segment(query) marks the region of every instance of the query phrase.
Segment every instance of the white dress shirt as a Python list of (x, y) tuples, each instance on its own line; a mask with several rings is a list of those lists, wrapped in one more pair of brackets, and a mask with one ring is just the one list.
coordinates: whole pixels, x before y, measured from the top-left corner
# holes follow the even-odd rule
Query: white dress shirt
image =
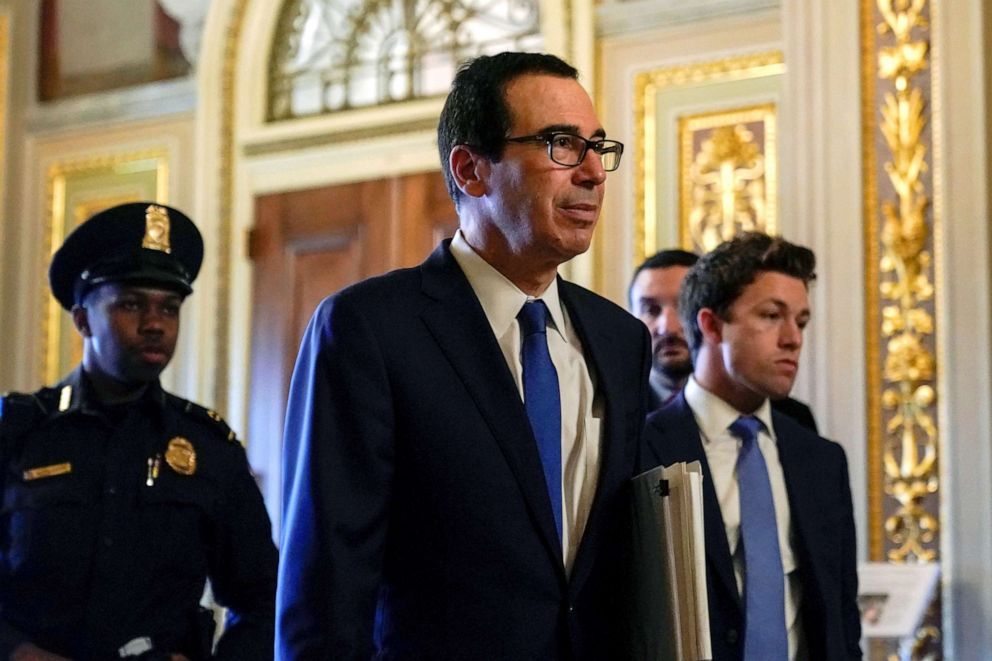
[[(742, 414), (722, 399), (700, 386), (691, 376), (685, 388), (685, 398), (696, 420), (719, 504), (731, 553), (739, 593), (743, 593), (745, 567), (743, 549), (740, 544), (740, 496), (736, 473), (736, 463), (742, 442), (727, 429)], [(790, 659), (806, 658), (801, 620), (798, 616), (802, 596), (797, 557), (793, 547), (794, 534), (784, 475), (779, 459), (777, 444), (772, 423), (770, 402), (766, 399), (754, 414), (766, 427), (758, 433), (758, 445), (764, 458), (772, 491), (781, 556), (785, 578), (785, 610)]]
[[(547, 335), (550, 356), (557, 372), (561, 399), (562, 506), (563, 511), (562, 550), (566, 572), (570, 571), (585, 528), (595, 493), (599, 472), (602, 419), (604, 408), (600, 397), (596, 396), (595, 382), (585, 360), (581, 343), (559, 298), (558, 283), (556, 279), (537, 299), (543, 300), (551, 313)], [(466, 241), (459, 229), (450, 244), (451, 252), (479, 300), (516, 383), (522, 400), (524, 396), (522, 372), (521, 335), (517, 315), (526, 302), (535, 298), (527, 295), (478, 255)]]

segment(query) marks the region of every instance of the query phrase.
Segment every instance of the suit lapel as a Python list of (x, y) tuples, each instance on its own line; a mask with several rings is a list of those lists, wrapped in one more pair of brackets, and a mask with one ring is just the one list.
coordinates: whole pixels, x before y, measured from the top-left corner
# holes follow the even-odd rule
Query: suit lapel
[(446, 240), (421, 267), (424, 292), (434, 301), (424, 309), (421, 317), (466, 388), (499, 446), (518, 484), (530, 512), (550, 554), (555, 558), (564, 576), (561, 548), (533, 432), (518, 390), (479, 301), (463, 273), (449, 252)]
[(815, 549), (826, 548), (826, 542), (823, 538), (824, 532), (819, 523), (824, 519), (815, 495), (820, 489), (821, 473), (817, 470), (820, 464), (810, 452), (809, 444), (804, 441), (805, 437), (813, 434), (785, 415), (773, 411), (773, 423), (776, 433), (778, 453), (784, 476), (791, 514), (791, 519), (800, 548), (796, 549), (802, 561), (810, 564), (808, 570), (818, 585), (824, 584), (818, 574), (820, 570), (819, 563), (815, 562)]
[(576, 286), (559, 278), (559, 294), (582, 345), (583, 354), (589, 368), (595, 379), (597, 396), (602, 396), (604, 407), (603, 427), (601, 432), (599, 473), (596, 492), (572, 570), (570, 582), (573, 591), (578, 591), (592, 568), (594, 551), (601, 546), (595, 537), (604, 526), (598, 521), (607, 507), (603, 494), (612, 493), (613, 489), (610, 485), (617, 481), (630, 477), (631, 467), (624, 471), (625, 458), (628, 454), (628, 443), (635, 439), (625, 437), (625, 425), (628, 414), (618, 397), (611, 397), (610, 393), (620, 393), (622, 386), (615, 371), (610, 367), (622, 364), (622, 360), (614, 355), (615, 346), (608, 329), (603, 329), (598, 318), (590, 313), (581, 303)]
[(659, 415), (658, 423), (654, 428), (656, 441), (651, 448), (662, 464), (667, 466), (680, 461), (700, 461), (703, 472), (704, 529), (707, 560), (713, 572), (729, 594), (733, 595), (734, 603), (740, 608), (740, 596), (734, 572), (725, 526), (710, 469), (700, 437), (700, 431), (682, 390), (675, 398)]

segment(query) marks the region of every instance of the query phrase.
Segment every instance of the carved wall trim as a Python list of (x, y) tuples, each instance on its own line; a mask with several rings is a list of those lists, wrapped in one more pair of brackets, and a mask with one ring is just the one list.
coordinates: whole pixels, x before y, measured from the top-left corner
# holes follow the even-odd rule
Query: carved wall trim
[(249, 0), (236, 0), (232, 8), (225, 35), (221, 76), (220, 143), (218, 202), (218, 236), (221, 249), (217, 252), (216, 323), (215, 327), (217, 352), (216, 356), (213, 400), (215, 409), (225, 412), (228, 407), (229, 370), (231, 354), (229, 337), (231, 264), (232, 260), (230, 247), (234, 239), (232, 217), (234, 205), (235, 141), (235, 122), (236, 74), (242, 31)]
[(785, 70), (781, 50), (761, 53), (741, 55), (717, 60), (669, 67), (638, 73), (634, 82), (635, 146), (634, 180), (635, 210), (634, 262), (639, 263), (659, 246), (656, 223), (658, 216), (657, 202), (659, 193), (656, 189), (658, 160), (657, 146), (659, 138), (658, 133), (656, 99), (658, 92), (665, 88), (698, 84), (717, 81), (729, 81), (781, 74)]
[[(935, 14), (935, 0), (862, 0), (863, 170), (864, 199), (868, 413), (869, 554), (872, 559), (894, 562), (924, 562), (940, 560), (940, 395), (938, 301), (941, 228), (935, 202), (934, 141), (936, 82), (931, 54), (931, 29)], [(939, 602), (918, 639), (918, 647), (939, 649)]]
[[(45, 276), (52, 256), (70, 232), (94, 213), (117, 204), (149, 199), (163, 203), (169, 203), (170, 153), (167, 147), (118, 152), (59, 161), (48, 166), (46, 173), (46, 220), (44, 237), (36, 271), (41, 276), (38, 281), (38, 299), (42, 310), (40, 370), (44, 384), (54, 384), (81, 360), (81, 343), (75, 333), (67, 332), (71, 325), (60, 305), (50, 294), (48, 280)], [(69, 195), (71, 189), (77, 189), (74, 196)]]

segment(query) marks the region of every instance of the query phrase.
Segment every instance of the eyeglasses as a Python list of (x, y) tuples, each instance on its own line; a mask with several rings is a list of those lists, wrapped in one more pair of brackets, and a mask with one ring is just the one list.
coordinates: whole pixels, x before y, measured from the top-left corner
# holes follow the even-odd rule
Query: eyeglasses
[(535, 142), (543, 142), (547, 144), (549, 158), (555, 163), (568, 167), (574, 167), (581, 164), (588, 150), (591, 149), (601, 157), (602, 165), (605, 171), (610, 172), (616, 170), (619, 166), (624, 146), (618, 141), (605, 139), (589, 140), (577, 135), (561, 132), (554, 132), (525, 136), (506, 138), (506, 142), (522, 143)]

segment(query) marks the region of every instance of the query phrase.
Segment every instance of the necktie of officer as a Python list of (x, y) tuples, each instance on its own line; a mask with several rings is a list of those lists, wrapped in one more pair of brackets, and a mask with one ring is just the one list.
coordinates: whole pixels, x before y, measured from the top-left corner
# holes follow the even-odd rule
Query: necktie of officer
[(744, 583), (745, 611), (745, 661), (788, 659), (788, 637), (785, 625), (784, 592), (784, 577), (772, 491), (765, 461), (757, 442), (758, 431), (763, 428), (762, 422), (753, 416), (740, 416), (728, 429), (743, 442), (736, 463), (740, 505), (740, 527), (745, 559)]
[(561, 421), (560, 393), (557, 372), (551, 360), (547, 340), (547, 324), (549, 312), (543, 300), (534, 300), (524, 304), (517, 316), (522, 336), (522, 362), (525, 406), (535, 437), (558, 534), (560, 541), (562, 537)]

